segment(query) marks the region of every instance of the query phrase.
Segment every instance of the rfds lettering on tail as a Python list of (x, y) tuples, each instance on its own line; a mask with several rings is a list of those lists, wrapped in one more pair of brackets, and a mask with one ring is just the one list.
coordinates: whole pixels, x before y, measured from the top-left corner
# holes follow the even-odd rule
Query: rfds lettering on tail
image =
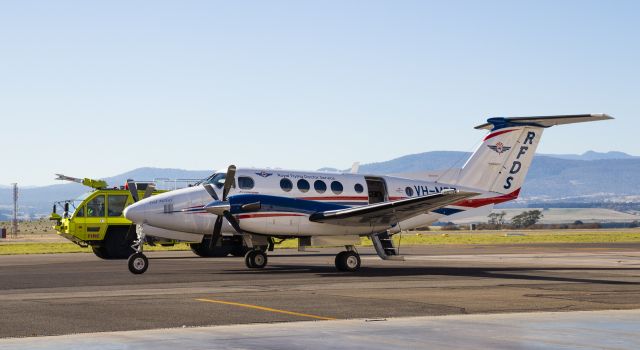
[(335, 264), (339, 271), (356, 271), (362, 262), (356, 248), (362, 236), (370, 238), (379, 257), (386, 260), (401, 259), (391, 237), (401, 231), (427, 226), (439, 220), (449, 220), (455, 215), (471, 214), (489, 209), (496, 204), (517, 199), (544, 129), (557, 125), (613, 119), (605, 114), (585, 114), (543, 117), (489, 118), (486, 123), (475, 127), (489, 132), (461, 169), (443, 172), (435, 181), (428, 175), (392, 176), (369, 174), (312, 172), (229, 167), (223, 172), (216, 172), (193, 187), (172, 191), (141, 200), (125, 209), (124, 215), (137, 225), (136, 251), (129, 259), (129, 268), (132, 273), (139, 274), (147, 271), (148, 261), (143, 252), (144, 241), (181, 240), (199, 243), (213, 252), (224, 248), (225, 237), (240, 236), (247, 249), (245, 263), (248, 268), (264, 268), (267, 264), (267, 253), (273, 250), (275, 240), (297, 239), (300, 249), (310, 245), (341, 246), (347, 248), (336, 255)]

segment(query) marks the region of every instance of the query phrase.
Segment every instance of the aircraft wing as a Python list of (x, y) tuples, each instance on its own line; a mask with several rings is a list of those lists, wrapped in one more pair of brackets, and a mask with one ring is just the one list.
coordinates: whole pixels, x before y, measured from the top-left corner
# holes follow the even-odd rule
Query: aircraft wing
[(351, 208), (318, 212), (310, 215), (309, 220), (315, 222), (337, 224), (351, 226), (373, 226), (392, 225), (400, 221), (408, 219), (450, 205), (459, 201), (480, 194), (473, 192), (466, 192), (451, 190), (446, 190), (441, 193), (424, 196), (409, 198), (395, 201), (378, 203)]

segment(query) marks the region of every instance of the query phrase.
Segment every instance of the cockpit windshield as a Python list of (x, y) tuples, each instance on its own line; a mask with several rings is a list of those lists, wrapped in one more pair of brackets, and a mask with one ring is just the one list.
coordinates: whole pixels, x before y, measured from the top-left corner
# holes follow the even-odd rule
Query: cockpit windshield
[(221, 189), (224, 185), (225, 180), (226, 176), (226, 173), (215, 173), (202, 182), (204, 184), (210, 184), (214, 186), (219, 189)]

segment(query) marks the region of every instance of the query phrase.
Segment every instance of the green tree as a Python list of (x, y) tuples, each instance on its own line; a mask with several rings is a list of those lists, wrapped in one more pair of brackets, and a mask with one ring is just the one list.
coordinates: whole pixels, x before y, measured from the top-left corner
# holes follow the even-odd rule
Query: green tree
[(539, 210), (532, 210), (530, 211), (526, 211), (520, 214), (513, 217), (511, 222), (515, 227), (520, 228), (524, 228), (529, 227), (537, 223), (543, 216), (542, 212)]
[(499, 213), (493, 212), (488, 215), (489, 221), (488, 219), (488, 224), (495, 225), (503, 225), (505, 220), (504, 219), (506, 212), (503, 211)]

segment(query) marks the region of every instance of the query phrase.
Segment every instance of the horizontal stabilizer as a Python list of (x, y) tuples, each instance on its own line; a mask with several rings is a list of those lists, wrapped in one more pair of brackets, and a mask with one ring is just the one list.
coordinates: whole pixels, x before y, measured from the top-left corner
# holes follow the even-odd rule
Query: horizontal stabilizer
[(482, 129), (495, 130), (507, 127), (524, 126), (528, 126), (541, 127), (545, 128), (557, 125), (595, 121), (613, 119), (612, 117), (606, 114), (581, 114), (579, 115), (569, 115), (547, 116), (514, 117), (512, 118), (489, 118), (486, 123), (475, 127), (475, 129)]

